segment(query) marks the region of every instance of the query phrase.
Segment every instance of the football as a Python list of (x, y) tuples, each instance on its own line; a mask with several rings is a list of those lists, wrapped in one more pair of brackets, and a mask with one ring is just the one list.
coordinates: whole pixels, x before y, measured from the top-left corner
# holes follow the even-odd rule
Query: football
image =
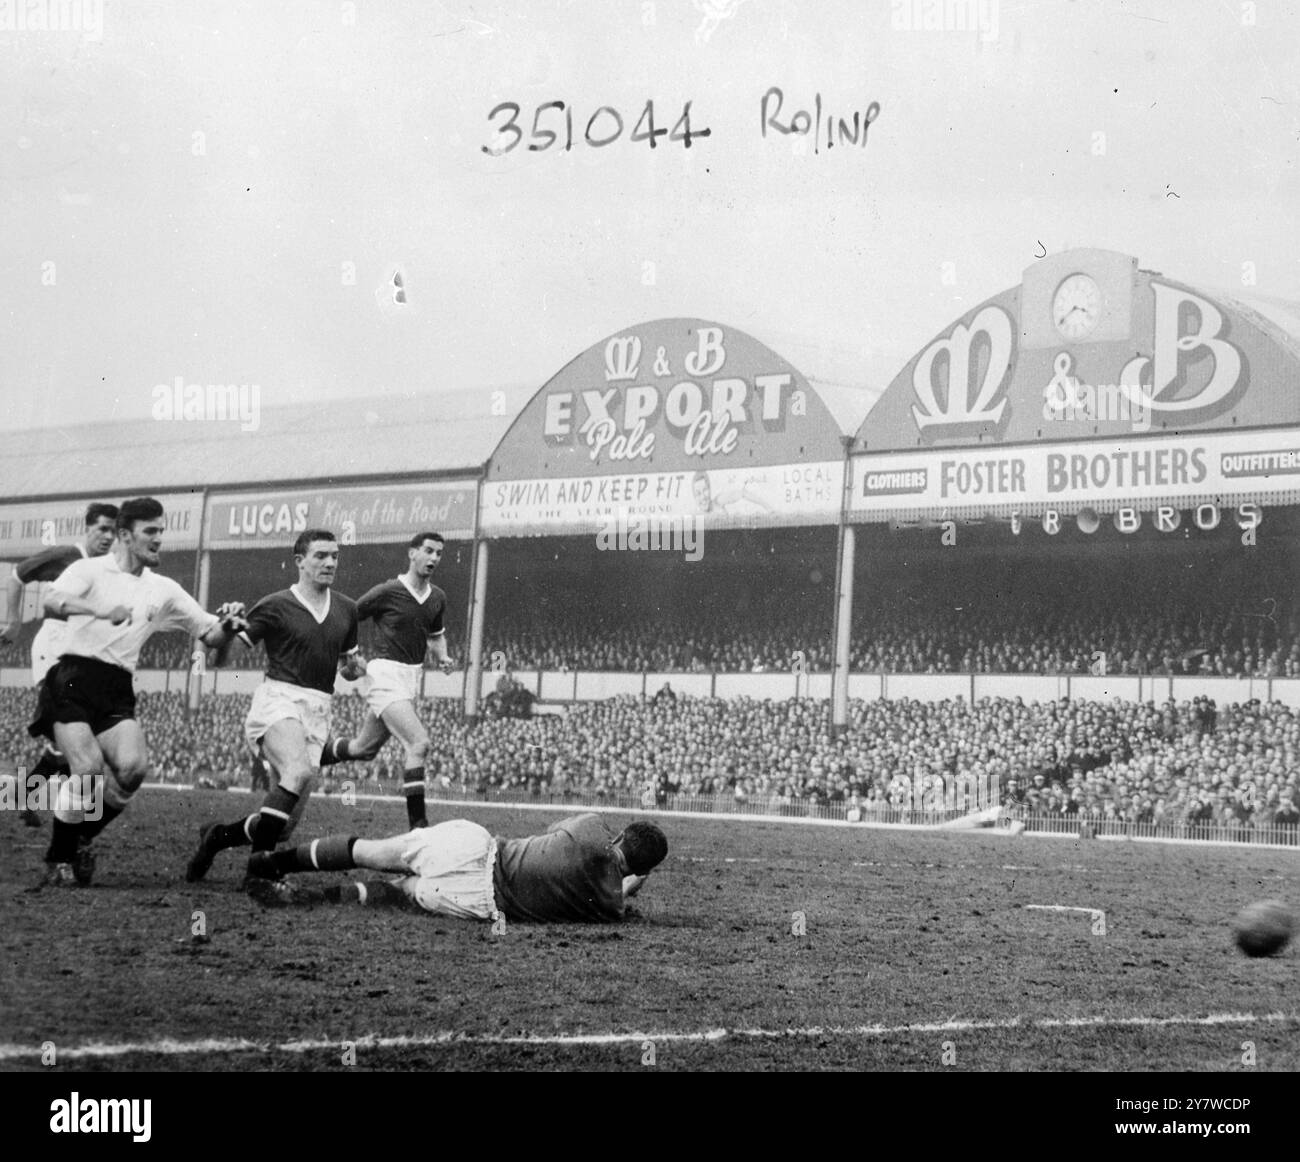
[(1275, 955), (1284, 949), (1292, 936), (1294, 925), (1293, 917), (1285, 904), (1277, 900), (1266, 900), (1250, 904), (1239, 913), (1234, 923), (1234, 932), (1237, 945), (1247, 956), (1258, 957)]

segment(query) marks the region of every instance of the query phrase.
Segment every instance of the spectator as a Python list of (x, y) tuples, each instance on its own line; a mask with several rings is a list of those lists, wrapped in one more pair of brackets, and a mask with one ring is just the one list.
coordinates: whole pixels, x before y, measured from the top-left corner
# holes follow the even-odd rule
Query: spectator
[[(564, 716), (505, 717), (470, 723), (453, 702), (420, 700), (419, 711), (445, 746), (438, 780), (454, 787), (544, 795), (558, 791), (621, 797), (651, 789), (655, 804), (669, 807), (677, 796), (722, 795), (726, 802), (805, 814), (809, 805), (855, 805), (865, 820), (953, 801), (961, 778), (991, 781), (1014, 809), (1064, 817), (1207, 827), (1212, 821), (1228, 833), (1300, 826), (1296, 800), (1300, 753), (1300, 715), (1281, 702), (1218, 706), (1214, 731), (1199, 730), (1205, 703), (1037, 702), (992, 698), (924, 703), (911, 700), (851, 702), (848, 729), (833, 736), (826, 701), (695, 698), (678, 693), (673, 703), (631, 696), (575, 705)], [(249, 700), (242, 696), (211, 697), (189, 712), (180, 693), (143, 693), (138, 714), (153, 743), (158, 778), (184, 783), (204, 776), (219, 785), (251, 770), (240, 727)], [(33, 751), (25, 731), (31, 691), (0, 687), (0, 739), (16, 757)], [(392, 747), (346, 777), (377, 779), (386, 791), (402, 758)], [(362, 700), (342, 696), (335, 701), (335, 721), (343, 732), (359, 725)]]

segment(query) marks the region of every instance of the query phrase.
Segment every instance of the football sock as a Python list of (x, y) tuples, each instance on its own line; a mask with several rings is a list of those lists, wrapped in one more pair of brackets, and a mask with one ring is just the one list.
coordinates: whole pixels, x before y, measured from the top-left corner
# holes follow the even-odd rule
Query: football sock
[(252, 831), (258, 817), (256, 813), (240, 820), (219, 826), (217, 833), (218, 850), (248, 845), (252, 842)]
[(413, 828), (427, 826), (425, 802), (425, 767), (408, 768), (404, 773), (403, 793), (405, 797), (409, 824)]
[(88, 843), (127, 808), (136, 790), (124, 784), (116, 773), (111, 773), (106, 777), (95, 780), (88, 796), (83, 784), (82, 795), (83, 801), (88, 797), (89, 801), (87, 813), (79, 828), (79, 837), (83, 843)]
[(66, 822), (55, 817), (53, 821), (52, 837), (45, 858), (46, 863), (71, 863), (76, 856), (78, 836), (80, 824)]
[(271, 859), (276, 871), (282, 875), (290, 872), (319, 870), (323, 871), (348, 870), (356, 868), (351, 850), (357, 841), (357, 836), (330, 836), (272, 853)]
[(108, 823), (122, 813), (124, 806), (113, 806), (105, 802), (102, 806), (100, 817), (95, 820), (87, 819), (77, 826), (79, 836), (87, 842), (99, 834)]
[(70, 775), (70, 769), (64, 756), (47, 748), (42, 753), (35, 764), (26, 776), (22, 801), (26, 804), (47, 802), (52, 809), (57, 787), (50, 787), (46, 793), (42, 795), (42, 785), (47, 783), (53, 775)]
[(324, 893), (327, 901), (334, 903), (359, 904), (366, 906), (403, 906), (409, 901), (406, 895), (396, 884), (373, 880), (371, 881), (355, 881), (345, 884), (328, 886)]
[(319, 766), (323, 767), (349, 761), (351, 757), (348, 750), (348, 740), (341, 738), (332, 738), (327, 740), (323, 748)]
[(289, 822), (300, 796), (278, 786), (268, 793), (258, 813), (257, 820), (252, 829), (252, 847), (255, 852), (272, 851)]

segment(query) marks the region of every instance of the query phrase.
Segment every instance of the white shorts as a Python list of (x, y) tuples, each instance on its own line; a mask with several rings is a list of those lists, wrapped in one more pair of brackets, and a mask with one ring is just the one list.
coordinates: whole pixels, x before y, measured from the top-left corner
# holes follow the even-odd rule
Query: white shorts
[(403, 862), (410, 868), (412, 876), (402, 882), (403, 890), (425, 910), (454, 917), (493, 920), (497, 918), (494, 884), (494, 870), (497, 853), (497, 843), (485, 828), (466, 820), (452, 820), (427, 828), (414, 829), (404, 838)]
[(409, 665), (387, 659), (374, 659), (367, 662), (365, 697), (369, 711), (378, 719), (389, 706), (398, 701), (415, 701), (419, 694), (423, 667), (419, 665)]
[(63, 651), (68, 631), (67, 623), (54, 618), (48, 618), (43, 621), (32, 642), (31, 651), (33, 684), (39, 686), (52, 666), (57, 662)]
[(245, 738), (253, 749), (260, 754), (260, 740), (274, 723), (284, 720), (293, 720), (301, 723), (306, 735), (308, 756), (312, 765), (318, 767), (328, 734), (331, 695), (317, 690), (305, 688), (276, 680), (267, 679), (256, 688), (245, 724)]

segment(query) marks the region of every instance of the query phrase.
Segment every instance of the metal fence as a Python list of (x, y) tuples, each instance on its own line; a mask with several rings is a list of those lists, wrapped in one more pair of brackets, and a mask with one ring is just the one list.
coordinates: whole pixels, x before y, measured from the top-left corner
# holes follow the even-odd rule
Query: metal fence
[(860, 805), (855, 809), (848, 801), (824, 802), (808, 799), (783, 802), (770, 797), (756, 796), (738, 799), (731, 795), (688, 795), (672, 794), (653, 799), (632, 793), (555, 792), (531, 793), (524, 789), (491, 789), (478, 793), (430, 789), (430, 802), (459, 803), (490, 803), (570, 807), (602, 807), (634, 813), (647, 810), (694, 814), (716, 814), (847, 822), (935, 825), (961, 818), (965, 812), (959, 809), (935, 810), (869, 810)]
[(1249, 845), (1273, 845), (1285, 847), (1300, 847), (1300, 830), (1296, 825), (1270, 826), (1257, 826), (1247, 823), (1224, 825), (1193, 823), (1140, 823), (1111, 819), (1097, 819), (1072, 816), (1015, 815), (1001, 819), (1000, 826), (1004, 828), (1014, 821), (1024, 822), (1026, 833), (1071, 835), (1084, 837), (1154, 839)]
[[(635, 814), (650, 810), (695, 815), (751, 816), (757, 818), (823, 821), (850, 824), (885, 824), (935, 827), (971, 816), (966, 810), (872, 809), (846, 802), (793, 801), (785, 803), (763, 796), (739, 800), (730, 795), (669, 795), (653, 800), (633, 793), (559, 792), (534, 793), (522, 788), (493, 788), (476, 793), (462, 788), (429, 787), (428, 801), (448, 805), (498, 804), (543, 807), (601, 808)], [(1092, 838), (1120, 838), (1269, 846), (1300, 849), (1300, 829), (1296, 825), (1264, 826), (1242, 823), (1227, 825), (1176, 823), (1145, 823), (1054, 815), (1026, 815), (1005, 813), (995, 826), (1001, 831), (1023, 822), (1025, 833)], [(401, 800), (400, 783), (379, 778), (352, 784), (342, 780), (330, 780), (322, 790), (325, 795), (355, 794), (360, 798), (377, 796)], [(149, 783), (155, 786), (187, 791), (192, 784)], [(210, 789), (227, 790), (224, 782)], [(246, 785), (228, 788), (247, 792)]]

